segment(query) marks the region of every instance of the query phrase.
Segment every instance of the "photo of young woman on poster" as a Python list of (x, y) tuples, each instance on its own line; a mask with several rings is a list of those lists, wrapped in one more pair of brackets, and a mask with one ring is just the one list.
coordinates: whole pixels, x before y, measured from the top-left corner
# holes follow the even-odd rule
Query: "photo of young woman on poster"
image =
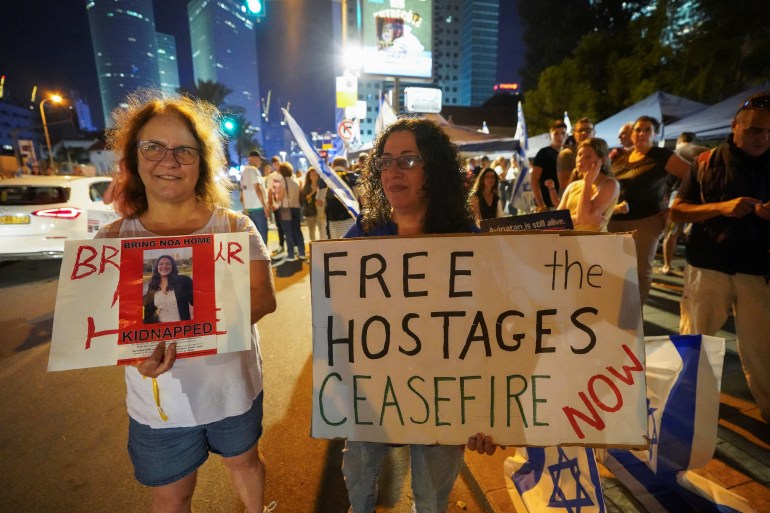
[[(154, 260), (151, 266), (152, 272), (143, 301), (143, 319), (145, 324), (185, 321), (192, 319), (193, 307), (193, 279), (187, 275), (192, 273), (192, 261), (190, 257), (189, 270), (184, 274), (180, 274), (178, 261), (170, 255), (164, 254)], [(145, 261), (152, 262), (152, 258)]]

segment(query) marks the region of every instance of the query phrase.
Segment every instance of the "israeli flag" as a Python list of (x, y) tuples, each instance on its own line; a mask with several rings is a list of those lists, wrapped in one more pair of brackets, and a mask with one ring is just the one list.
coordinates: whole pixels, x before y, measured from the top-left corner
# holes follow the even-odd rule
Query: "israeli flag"
[(516, 131), (514, 136), (519, 142), (516, 158), (520, 166), (520, 170), (515, 180), (510, 202), (514, 208), (523, 213), (529, 213), (535, 203), (531, 185), (531, 181), (529, 173), (528, 161), (526, 155), (528, 148), (528, 138), (526, 124), (521, 103), (519, 100), (517, 112), (518, 117)]
[(381, 95), (378, 115), (375, 121), (375, 134), (379, 134), (384, 128), (398, 119), (397, 113), (394, 110), (390, 102), (385, 95)]
[(320, 156), (310, 143), (299, 125), (286, 109), (282, 108), (285, 120), (301, 150), (305, 155), (311, 165), (319, 171), (321, 177), (324, 181), (344, 205), (353, 218), (357, 217), (359, 213), (359, 204), (347, 183), (332, 170)]
[(583, 447), (553, 447), (537, 448), (517, 448), (515, 456), (507, 458), (504, 465), (506, 480), (517, 513), (559, 512), (572, 513), (602, 513), (606, 511), (597, 463), (592, 449)]
[(725, 347), (723, 339), (698, 335), (646, 338), (645, 343), (646, 348), (649, 450), (643, 451), (608, 449), (604, 455), (604, 465), (628, 488), (647, 510), (653, 513), (739, 512), (750, 513), (755, 511), (747, 501), (730, 491), (690, 471), (705, 466), (712, 458), (716, 445), (720, 386)]

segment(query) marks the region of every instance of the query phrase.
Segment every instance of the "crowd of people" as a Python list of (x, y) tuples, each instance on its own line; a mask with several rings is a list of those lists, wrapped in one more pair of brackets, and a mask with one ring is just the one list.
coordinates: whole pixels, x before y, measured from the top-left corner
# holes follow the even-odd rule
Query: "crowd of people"
[[(371, 152), (350, 166), (345, 158), (334, 158), (330, 167), (353, 190), (363, 209), (355, 220), (313, 166), (299, 176), (290, 164), (275, 156), (268, 164), (258, 150), (250, 152), (239, 187), (244, 214), (230, 210), (230, 193), (215, 174), (226, 165), (215, 109), (202, 101), (153, 93), (133, 96), (127, 107), (116, 112), (110, 143), (119, 156), (119, 173), (113, 193), (115, 209), (123, 217), (99, 231), (97, 237), (166, 236), (238, 231), (249, 234), (252, 345), (249, 351), (177, 360), (175, 344), (160, 342), (150, 357), (126, 369), (127, 406), (130, 419), (128, 448), (138, 481), (152, 489), (152, 510), (189, 512), (198, 469), (211, 451), (222, 456), (248, 513), (263, 512), (265, 467), (257, 446), (262, 432), (262, 370), (256, 321), (276, 310), (276, 297), (267, 246), (269, 221), (273, 221), (279, 236), (277, 253), (300, 262), (306, 258), (303, 219), (311, 239), (478, 232), (481, 220), (511, 215), (512, 184), (525, 165), (518, 153), (509, 159), (462, 158), (444, 130), (425, 118), (402, 118), (385, 128), (375, 139)], [(617, 149), (594, 137), (593, 122), (581, 117), (570, 139), (563, 121), (551, 124), (551, 144), (535, 157), (530, 171), (536, 210), (568, 209), (576, 230), (633, 232), (636, 241), (641, 302), (648, 294), (655, 250), (665, 231), (673, 235), (684, 231), (672, 225), (689, 223), (681, 333), (714, 334), (734, 310), (741, 357), (748, 383), (765, 420), (770, 421), (770, 379), (763, 364), (769, 359), (770, 279), (770, 93), (748, 98), (736, 114), (728, 141), (714, 149), (695, 148), (689, 133), (675, 152), (656, 145), (658, 121), (645, 115), (622, 128)], [(485, 433), (470, 433), (466, 446), (410, 445), (415, 512), (445, 512), (465, 448), (491, 455), (497, 446)], [(145, 323), (179, 322), (193, 317), (192, 280), (182, 273), (175, 258), (166, 254), (155, 259), (143, 306)], [(344, 448), (342, 469), (353, 513), (373, 513), (377, 497), (376, 483), (388, 444), (349, 441)], [(675, 182), (682, 182), (674, 199)]]

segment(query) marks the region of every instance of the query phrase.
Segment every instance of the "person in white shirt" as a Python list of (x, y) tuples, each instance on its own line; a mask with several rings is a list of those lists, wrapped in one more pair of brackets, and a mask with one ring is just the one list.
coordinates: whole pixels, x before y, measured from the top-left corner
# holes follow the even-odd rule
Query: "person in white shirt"
[[(271, 214), (276, 211), (279, 207), (278, 203), (272, 191), (276, 188), (275, 181), (282, 181), (282, 177), (278, 170), (282, 160), (277, 156), (272, 156), (270, 166), (271, 170), (265, 178), (265, 186), (268, 193), (268, 209)], [(285, 236), (282, 224), (277, 217), (274, 220), (277, 230), (279, 242), (279, 247), (271, 252), (271, 257), (277, 257), (284, 251), (285, 241)]]
[(241, 192), (240, 197), (244, 212), (254, 223), (265, 244), (267, 244), (268, 230), (268, 218), (271, 212), (267, 208), (267, 197), (263, 178), (261, 170), (262, 161), (262, 157), (259, 151), (254, 150), (249, 153), (248, 160), (248, 165), (243, 167), (241, 179)]
[(251, 343), (248, 350), (178, 359), (176, 339), (161, 340), (148, 358), (125, 367), (126, 399), (128, 414), (128, 450), (137, 480), (151, 489), (150, 511), (190, 513), (198, 469), (212, 452), (221, 455), (223, 464), (230, 470), (234, 486), (249, 513), (263, 512), (265, 467), (258, 449), (262, 428), (263, 378), (257, 321), (276, 309), (275, 289), (266, 248), (251, 220), (243, 214), (229, 210), (230, 192), (216, 174), (226, 166), (223, 141), (217, 122), (220, 116), (217, 108), (206, 102), (182, 96), (167, 96), (159, 91), (143, 91), (129, 96), (126, 107), (114, 111), (115, 128), (110, 133), (110, 143), (119, 162), (114, 209), (123, 217), (99, 230), (97, 238), (160, 237), (235, 232), (248, 234), (248, 244), (244, 256), (249, 259), (249, 272)]

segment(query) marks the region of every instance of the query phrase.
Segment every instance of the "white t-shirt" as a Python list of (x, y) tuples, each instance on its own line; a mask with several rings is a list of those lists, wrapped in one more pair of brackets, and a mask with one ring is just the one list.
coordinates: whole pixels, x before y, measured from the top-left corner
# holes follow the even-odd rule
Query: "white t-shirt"
[(241, 188), (243, 196), (243, 205), (244, 209), (257, 209), (264, 208), (262, 202), (262, 198), (256, 191), (256, 186), (259, 186), (264, 192), (264, 183), (262, 175), (256, 167), (252, 166), (244, 166), (241, 179)]
[[(128, 365), (125, 369), (127, 392), (126, 401), (129, 415), (138, 422), (156, 428), (190, 427), (215, 422), (225, 418), (242, 414), (249, 410), (254, 400), (262, 390), (262, 363), (257, 327), (253, 324), (251, 333), (252, 345), (251, 350), (175, 360), (173, 368), (157, 378), (162, 408), (169, 417), (165, 423), (160, 417), (153, 395), (152, 380), (141, 375), (136, 368)], [(242, 214), (238, 214), (237, 231), (248, 232), (250, 260), (269, 260), (267, 250), (252, 221)], [(192, 234), (223, 233), (230, 232), (230, 223), (226, 208), (217, 208), (206, 225)], [(119, 237), (138, 237), (159, 236), (145, 229), (138, 219), (123, 219)], [(97, 233), (96, 238), (103, 238), (107, 236), (106, 226)]]

